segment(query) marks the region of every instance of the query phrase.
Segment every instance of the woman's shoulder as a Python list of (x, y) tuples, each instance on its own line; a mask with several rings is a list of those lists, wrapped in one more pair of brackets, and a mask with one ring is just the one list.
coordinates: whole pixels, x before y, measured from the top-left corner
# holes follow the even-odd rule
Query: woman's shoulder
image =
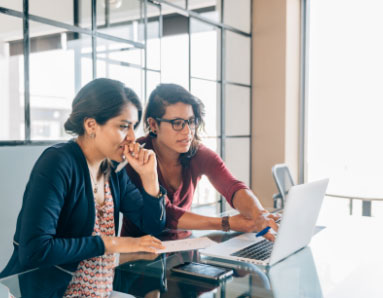
[(56, 157), (61, 159), (72, 155), (71, 152), (73, 152), (76, 150), (73, 148), (73, 144), (70, 143), (72, 142), (67, 142), (63, 143), (58, 143), (50, 146), (45, 149), (41, 155), (41, 157), (46, 158), (52, 157)]
[(222, 162), (222, 160), (218, 154), (214, 151), (206, 146), (202, 144), (199, 144), (196, 154), (191, 158), (190, 163), (191, 167), (195, 167), (199, 169), (199, 171), (205, 172), (205, 169)]
[(55, 144), (45, 149), (35, 164), (35, 168), (39, 168), (41, 167), (45, 168), (60, 169), (58, 168), (64, 169), (68, 167), (68, 166), (72, 167), (74, 165), (81, 165), (82, 163), (83, 155), (81, 150), (77, 143), (72, 140), (71, 141)]

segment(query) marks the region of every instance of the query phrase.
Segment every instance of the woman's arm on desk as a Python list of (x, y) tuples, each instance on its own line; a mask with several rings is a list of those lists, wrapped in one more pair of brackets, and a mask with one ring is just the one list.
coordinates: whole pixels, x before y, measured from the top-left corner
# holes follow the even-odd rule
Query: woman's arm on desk
[[(232, 207), (239, 211), (242, 216), (238, 216), (238, 218), (232, 218), (233, 226), (233, 230), (249, 232), (251, 228), (252, 232), (256, 231), (258, 232), (269, 226), (274, 230), (277, 231), (278, 227), (274, 220), (278, 219), (278, 216), (269, 214), (264, 208), (256, 196), (245, 184), (234, 177), (228, 169), (223, 161), (218, 155), (218, 154), (203, 146), (201, 146), (200, 151), (196, 156), (201, 169), (202, 174), (206, 175), (216, 189), (227, 201)], [(264, 237), (272, 241), (276, 238), (270, 233), (268, 233)], [(243, 225), (242, 227), (236, 228), (236, 224)]]
[[(222, 230), (222, 217), (212, 217), (200, 215), (192, 212), (186, 211), (179, 219), (177, 227), (179, 229), (204, 230)], [(234, 231), (243, 232), (255, 232), (256, 228), (254, 220), (247, 218), (240, 214), (229, 217), (229, 221), (230, 229)]]

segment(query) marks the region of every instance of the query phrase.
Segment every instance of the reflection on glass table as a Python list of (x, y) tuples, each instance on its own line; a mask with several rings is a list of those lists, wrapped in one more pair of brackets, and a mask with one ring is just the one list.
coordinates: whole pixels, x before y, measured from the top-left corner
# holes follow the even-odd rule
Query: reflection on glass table
[[(114, 289), (118, 291), (139, 297), (262, 297), (315, 297), (349, 297), (383, 297), (383, 290), (381, 286), (381, 281), (383, 277), (383, 244), (378, 234), (383, 222), (370, 217), (346, 218), (341, 218), (336, 222), (328, 223), (327, 227), (316, 233), (313, 237), (310, 245), (271, 267), (264, 267), (236, 261), (231, 261), (201, 256), (197, 250), (169, 253), (160, 255), (140, 253), (120, 255), (120, 264), (115, 268)], [(219, 283), (215, 283), (176, 274), (170, 271), (175, 266), (187, 262), (197, 262), (234, 269), (234, 276)], [(191, 233), (187, 231), (168, 231), (161, 236), (162, 240), (172, 240), (206, 236), (215, 241), (220, 242), (227, 240), (239, 234), (235, 232), (226, 233), (222, 232), (200, 231)], [(0, 285), (8, 287), (15, 297), (20, 297), (19, 282), (37, 271), (32, 271), (8, 277), (0, 280)], [(0, 287), (0, 292), (4, 297), (8, 296), (6, 289)], [(31, 293), (32, 297), (37, 297), (39, 293)]]
[(320, 284), (312, 254), (311, 249), (307, 247), (298, 253), (270, 268), (268, 275), (272, 288), (273, 295), (277, 298), (282, 297), (302, 297), (303, 294), (305, 297), (316, 298), (323, 297)]
[[(131, 294), (138, 297), (237, 297), (243, 295), (242, 297), (249, 297), (249, 285), (254, 285), (258, 286), (262, 289), (266, 289), (266, 294), (270, 289), (270, 285), (265, 272), (258, 267), (253, 265), (239, 267), (239, 264), (231, 264), (219, 263), (220, 267), (233, 267), (234, 271), (233, 277), (224, 280), (218, 283), (202, 279), (195, 278), (187, 276), (182, 276), (170, 271), (175, 266), (188, 262), (209, 263), (214, 261), (207, 258), (202, 258), (196, 250), (181, 252), (163, 254), (152, 260), (134, 260), (126, 262), (117, 267), (115, 273), (114, 288), (119, 291)], [(168, 231), (161, 236), (161, 240), (170, 240), (183, 239), (186, 237), (195, 237), (187, 231)], [(227, 233), (217, 232), (208, 234), (209, 238), (215, 241), (224, 241), (234, 236), (238, 235), (238, 233)]]

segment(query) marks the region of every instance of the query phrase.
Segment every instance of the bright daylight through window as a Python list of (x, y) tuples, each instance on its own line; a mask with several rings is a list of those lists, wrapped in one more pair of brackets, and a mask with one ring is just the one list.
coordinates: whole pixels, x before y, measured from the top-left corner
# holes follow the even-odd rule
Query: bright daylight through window
[[(383, 9), (383, 1), (377, 0), (310, 0), (308, 19), (309, 23), (308, 98), (308, 136), (307, 159), (308, 181), (326, 176), (330, 177), (328, 193), (348, 197), (383, 198), (383, 188), (381, 187), (383, 179), (383, 140), (382, 136), (383, 122), (382, 112), (383, 108), (383, 38), (383, 20), (381, 16)], [(349, 200), (329, 197), (325, 201), (329, 213), (349, 213)], [(371, 211), (373, 216), (383, 215), (382, 201), (373, 201)], [(361, 214), (362, 204), (360, 200), (353, 200), (353, 214)]]

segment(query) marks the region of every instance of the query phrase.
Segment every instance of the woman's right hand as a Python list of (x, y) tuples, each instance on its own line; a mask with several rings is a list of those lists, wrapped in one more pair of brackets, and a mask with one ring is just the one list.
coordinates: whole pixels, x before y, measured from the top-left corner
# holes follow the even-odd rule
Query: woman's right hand
[(149, 175), (153, 173), (157, 173), (157, 162), (156, 157), (154, 151), (147, 149), (143, 148), (139, 143), (133, 143), (133, 142), (125, 146), (124, 151), (124, 155), (131, 166), (140, 176), (144, 176)]
[(130, 237), (119, 237), (101, 236), (105, 246), (105, 253), (122, 253), (143, 252), (156, 253), (157, 250), (165, 248), (162, 244), (160, 240), (150, 235), (140, 237), (136, 238)]
[(154, 151), (142, 148), (139, 143), (130, 143), (129, 145), (125, 145), (124, 154), (127, 160), (131, 166), (139, 175), (142, 181), (142, 185), (147, 193), (155, 197), (158, 195), (160, 190), (158, 181), (157, 166), (157, 160)]
[[(241, 214), (239, 214), (230, 217), (229, 220), (230, 228), (235, 231), (244, 232), (248, 233), (249, 232), (258, 232), (267, 227), (268, 226), (272, 227), (276, 231), (279, 229), (273, 218), (268, 215), (266, 216), (261, 215), (256, 219), (248, 218)], [(275, 234), (269, 232), (263, 237), (270, 241), (275, 241)]]

